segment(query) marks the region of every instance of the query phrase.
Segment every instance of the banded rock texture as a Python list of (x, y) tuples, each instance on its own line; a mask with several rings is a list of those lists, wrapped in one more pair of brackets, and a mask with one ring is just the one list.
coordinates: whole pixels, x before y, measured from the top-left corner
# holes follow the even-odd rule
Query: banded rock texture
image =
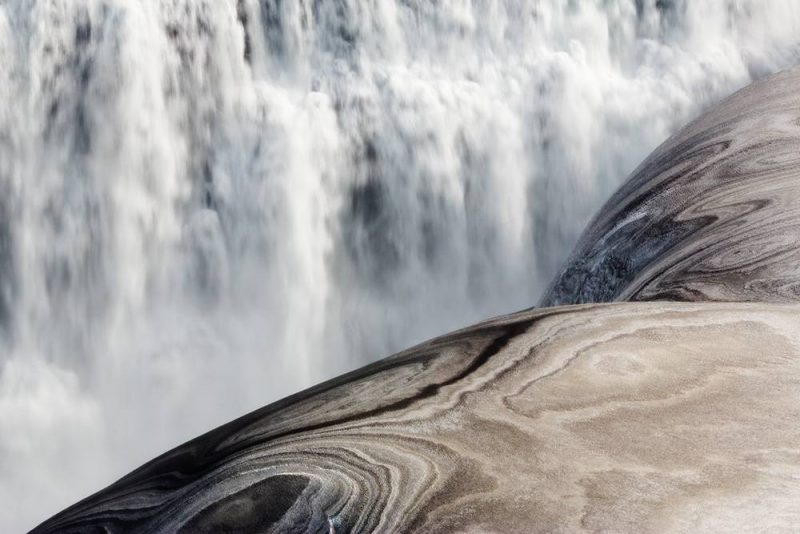
[(662, 300), (705, 301), (790, 302), (800, 297), (800, 70), (782, 73), (743, 89), (681, 131), (656, 150), (609, 201), (586, 230), (568, 262), (540, 303), (544, 306), (593, 302)]
[(762, 303), (632, 303), (533, 310), (495, 319), (432, 341), (256, 411), (173, 450), (42, 524), (34, 532), (536, 532), (793, 531), (800, 522), (800, 307), (792, 303), (800, 291), (800, 184), (800, 72), (789, 72), (758, 83), (738, 93), (660, 147), (601, 211), (542, 303), (549, 305), (611, 300), (758, 301)]
[(432, 341), (269, 406), (215, 430), (157, 458), (106, 489), (59, 514), (34, 530), (39, 532), (541, 532), (609, 531), (622, 532), (792, 530), (800, 523), (800, 317), (796, 306), (772, 304), (627, 303), (528, 311), (489, 321)]

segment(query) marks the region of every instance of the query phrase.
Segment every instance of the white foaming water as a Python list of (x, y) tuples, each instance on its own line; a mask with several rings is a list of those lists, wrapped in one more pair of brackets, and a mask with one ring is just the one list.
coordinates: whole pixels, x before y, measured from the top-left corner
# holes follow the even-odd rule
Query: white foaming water
[(799, 62), (800, 0), (540, 0), (144, 0), (0, 0), (0, 503), (0, 532), (25, 529), (167, 448), (260, 405), (428, 337), (494, 314), (533, 305), (594, 210), (650, 150), (703, 108), (756, 78)]

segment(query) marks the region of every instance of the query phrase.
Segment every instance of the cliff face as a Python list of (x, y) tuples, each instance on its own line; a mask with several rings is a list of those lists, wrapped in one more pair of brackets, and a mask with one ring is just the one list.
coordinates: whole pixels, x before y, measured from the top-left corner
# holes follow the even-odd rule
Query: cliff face
[(798, 267), (800, 148), (800, 73), (783, 74), (745, 89), (691, 125), (656, 151), (599, 213), (543, 303), (547, 305), (607, 300), (721, 300), (758, 302), (631, 302), (530, 310), (494, 319), (434, 340), (251, 413), (167, 453), (41, 525), (35, 532), (137, 531), (142, 532), (321, 532), (472, 531), (531, 532), (615, 531), (644, 532), (759, 529), (792, 530), (800, 521), (796, 505), (800, 497), (800, 309), (794, 301)]
[(745, 88), (688, 126), (657, 149), (610, 200), (589, 225), (567, 263), (540, 303), (545, 306), (591, 302), (664, 300), (703, 301), (793, 302), (800, 296), (800, 128), (800, 71), (789, 71)]

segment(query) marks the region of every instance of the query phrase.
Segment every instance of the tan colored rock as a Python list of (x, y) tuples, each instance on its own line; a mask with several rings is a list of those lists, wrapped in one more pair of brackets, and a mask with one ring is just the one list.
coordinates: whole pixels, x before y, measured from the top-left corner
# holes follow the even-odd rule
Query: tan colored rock
[(800, 522), (800, 315), (795, 305), (632, 303), (529, 311), (494, 320), (430, 342), (250, 414), (158, 458), (107, 489), (53, 518), (35, 532), (86, 532), (88, 527), (149, 532), (368, 532), (600, 532), (793, 531)]

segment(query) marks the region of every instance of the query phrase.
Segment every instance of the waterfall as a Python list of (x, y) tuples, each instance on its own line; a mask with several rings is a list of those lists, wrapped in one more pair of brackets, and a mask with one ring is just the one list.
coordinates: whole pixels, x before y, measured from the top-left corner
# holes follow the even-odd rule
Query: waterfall
[(800, 61), (800, 0), (138, 0), (0, 0), (0, 497), (0, 531), (25, 529), (167, 448), (258, 406), (437, 334), (492, 315), (533, 305), (591, 215), (647, 153), (701, 110), (752, 80)]

